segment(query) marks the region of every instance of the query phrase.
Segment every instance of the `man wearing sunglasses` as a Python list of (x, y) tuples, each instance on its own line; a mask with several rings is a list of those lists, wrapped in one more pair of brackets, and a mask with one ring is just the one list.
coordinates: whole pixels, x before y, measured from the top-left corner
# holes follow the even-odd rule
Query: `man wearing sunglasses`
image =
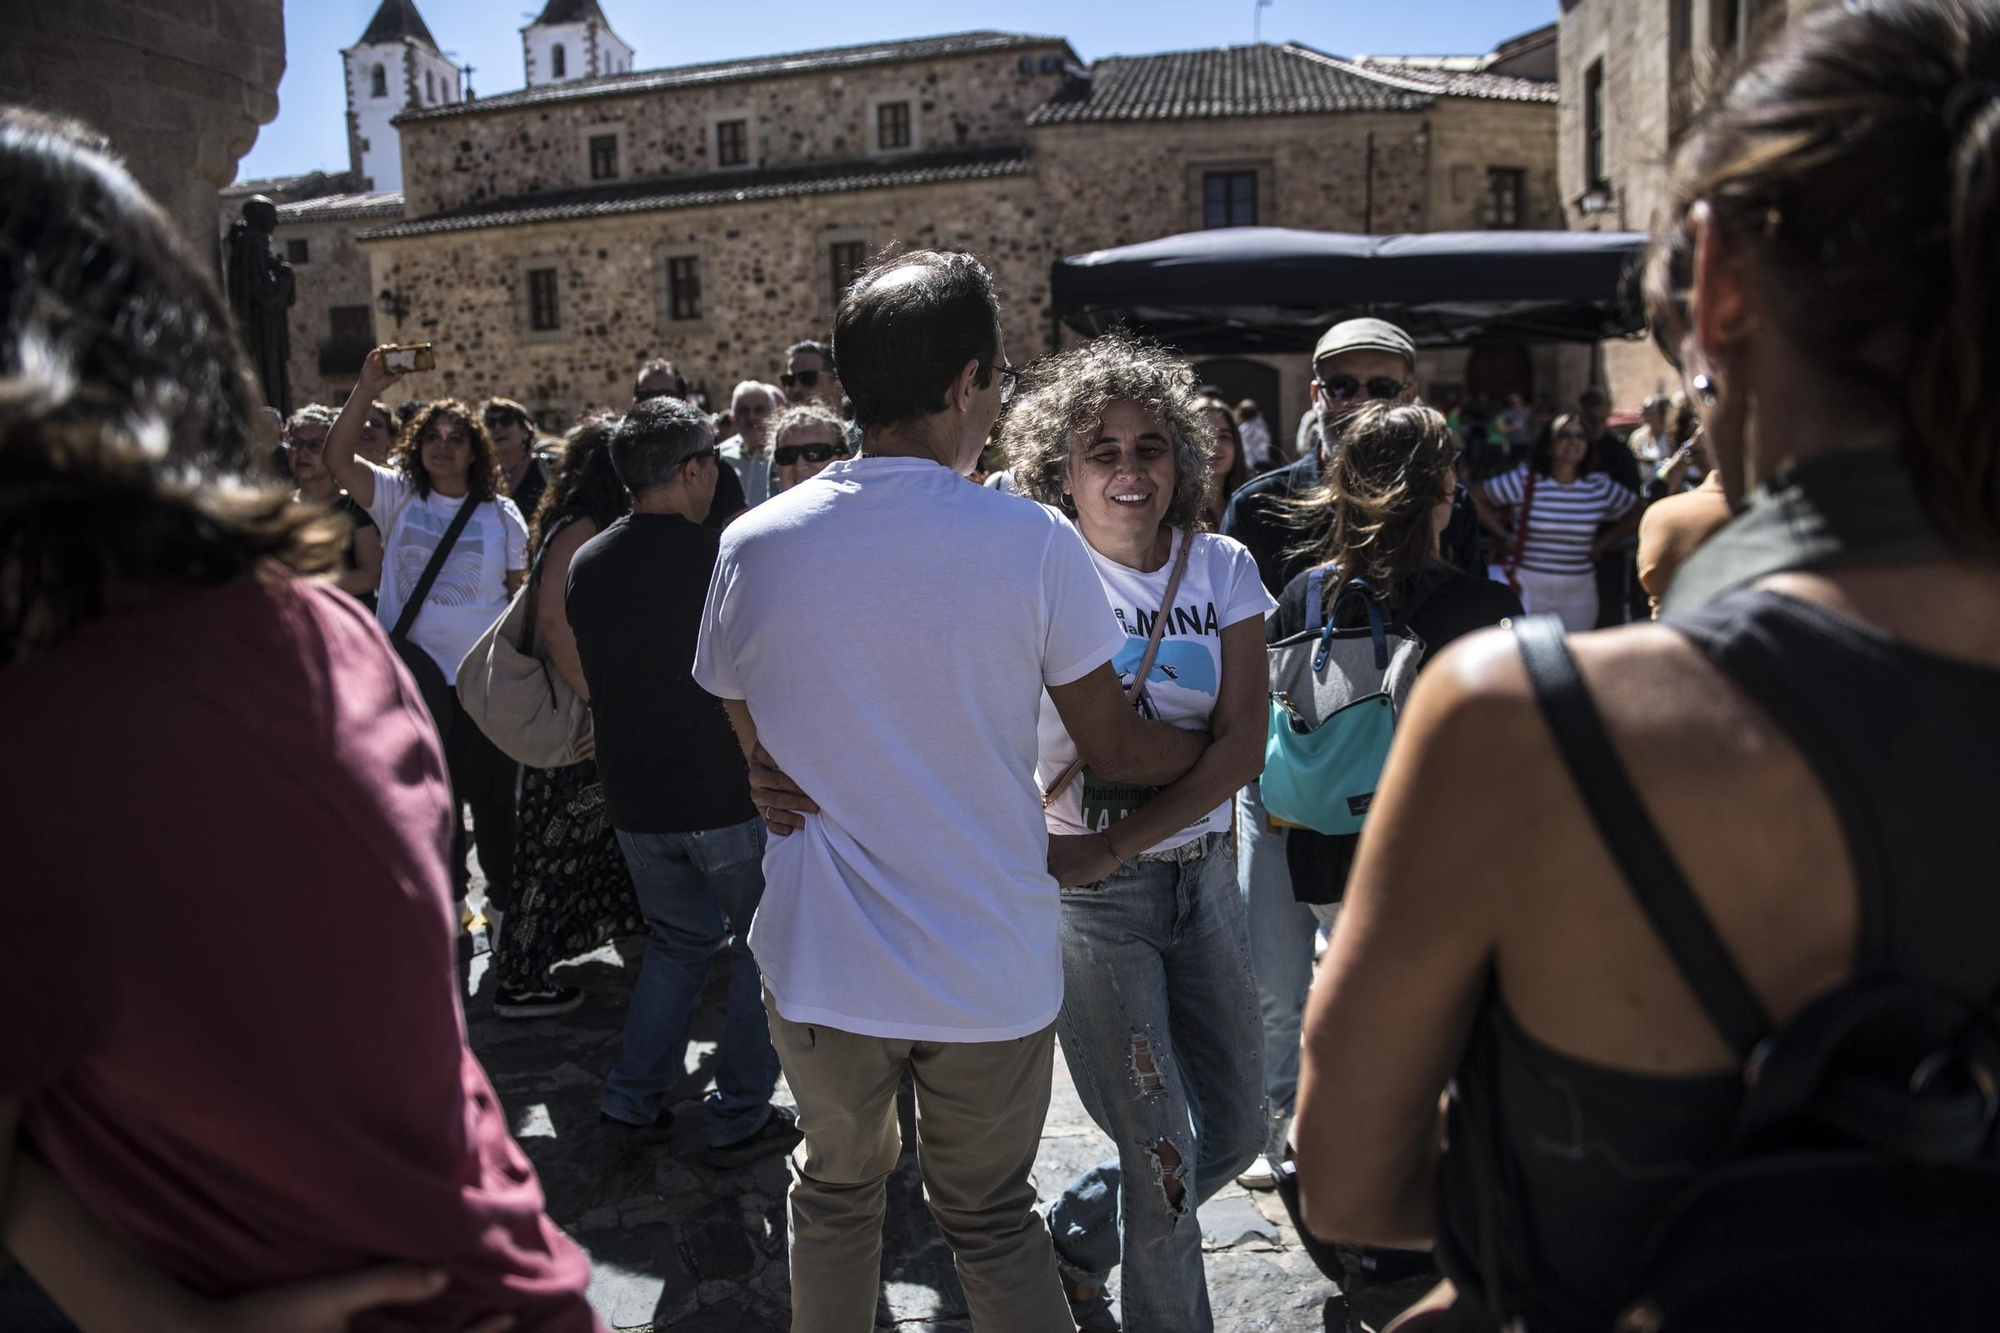
[(835, 372), (831, 350), (824, 344), (810, 339), (793, 344), (787, 351), (787, 369), (780, 377), (780, 384), (790, 404), (817, 402), (839, 416), (845, 391)]
[[(689, 397), (687, 382), (670, 360), (656, 358), (643, 365), (635, 378), (633, 405), (664, 398), (687, 401)], [(718, 469), (713, 501), (704, 523), (707, 528), (719, 529), (748, 510), (744, 488), (734, 468), (726, 466)]]
[[(1267, 588), (1277, 597), (1295, 575), (1314, 564), (1314, 556), (1298, 549), (1312, 534), (1300, 527), (1292, 503), (1320, 486), (1326, 450), (1338, 447), (1342, 422), (1373, 400), (1415, 400), (1415, 344), (1401, 328), (1380, 319), (1362, 318), (1336, 323), (1323, 334), (1313, 351), (1311, 397), (1317, 428), (1314, 444), (1293, 464), (1252, 479), (1234, 494), (1221, 523), (1222, 532), (1241, 541), (1251, 550)], [(1238, 875), (1249, 928), (1251, 958), (1264, 1018), (1266, 1088), (1274, 1116), (1272, 1155), (1281, 1148), (1284, 1125), (1296, 1103), (1302, 1008), (1311, 979), (1316, 918), (1293, 895), (1283, 832), (1270, 825), (1254, 781), (1239, 795)], [(1482, 574), (1476, 509), (1461, 486), (1451, 521), (1442, 538), (1444, 558), (1467, 573)], [(1248, 1188), (1271, 1188), (1276, 1175), (1267, 1157), (1237, 1179)]]
[(815, 401), (785, 409), (772, 426), (773, 456), (777, 491), (785, 491), (816, 475), (835, 461), (852, 456), (845, 423), (834, 413)]

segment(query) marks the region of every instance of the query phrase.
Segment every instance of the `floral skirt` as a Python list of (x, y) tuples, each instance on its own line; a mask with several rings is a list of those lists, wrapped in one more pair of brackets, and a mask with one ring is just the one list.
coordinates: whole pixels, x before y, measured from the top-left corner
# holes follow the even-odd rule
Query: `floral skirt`
[(628, 870), (611, 825), (594, 761), (587, 760), (558, 769), (523, 768), (517, 808), (514, 909), (504, 915), (498, 962), (500, 987), (513, 990), (544, 987), (551, 964), (596, 949), (616, 937), (645, 933), (646, 927)]

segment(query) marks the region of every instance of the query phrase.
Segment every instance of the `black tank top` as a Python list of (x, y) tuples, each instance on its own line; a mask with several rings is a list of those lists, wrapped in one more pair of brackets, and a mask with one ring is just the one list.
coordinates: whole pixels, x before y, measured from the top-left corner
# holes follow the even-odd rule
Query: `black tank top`
[[(2000, 671), (1915, 650), (1809, 603), (1766, 590), (1739, 591), (1668, 619), (1767, 712), (1816, 772), (1846, 833), (1862, 906), (1858, 972), (1894, 969), (1979, 997), (2000, 993), (2000, 823), (1995, 758), (2000, 755)], [(1439, 1260), (1463, 1293), (1447, 1327), (1470, 1330), (1496, 1327), (1492, 1311), (1523, 1316), (1534, 1333), (1608, 1329), (1629, 1296), (1642, 1247), (1653, 1225), (1683, 1188), (1722, 1159), (1738, 1104), (1739, 1076), (1665, 1077), (1608, 1069), (1554, 1051), (1523, 1031), (1491, 986), (1453, 1087), (1468, 1131), (1450, 1144), (1440, 1174)]]

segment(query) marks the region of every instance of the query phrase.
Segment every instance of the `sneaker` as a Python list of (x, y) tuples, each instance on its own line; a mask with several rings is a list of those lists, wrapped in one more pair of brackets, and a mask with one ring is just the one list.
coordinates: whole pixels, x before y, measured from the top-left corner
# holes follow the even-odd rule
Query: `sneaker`
[(584, 996), (580, 986), (564, 985), (533, 989), (501, 990), (496, 994), (493, 1007), (498, 1018), (523, 1019), (549, 1017), (567, 1013), (581, 1006)]
[(1080, 1288), (1065, 1277), (1063, 1284), (1072, 1319), (1080, 1333), (1122, 1333), (1122, 1325), (1112, 1308), (1112, 1303), (1107, 1291), (1101, 1288), (1095, 1289), (1093, 1295), (1080, 1296)]
[(735, 1169), (767, 1156), (788, 1151), (802, 1141), (803, 1135), (797, 1126), (796, 1115), (786, 1108), (774, 1106), (764, 1125), (748, 1138), (729, 1144), (709, 1147), (704, 1151), (703, 1160), (709, 1167), (721, 1170)]
[(1276, 1188), (1278, 1178), (1276, 1166), (1271, 1157), (1267, 1156), (1258, 1157), (1252, 1166), (1235, 1178), (1237, 1184), (1246, 1189), (1254, 1191), (1267, 1191)]
[(669, 1109), (661, 1111), (657, 1118), (648, 1125), (628, 1121), (600, 1109), (599, 1122), (603, 1126), (635, 1139), (667, 1136), (671, 1131), (675, 1114)]

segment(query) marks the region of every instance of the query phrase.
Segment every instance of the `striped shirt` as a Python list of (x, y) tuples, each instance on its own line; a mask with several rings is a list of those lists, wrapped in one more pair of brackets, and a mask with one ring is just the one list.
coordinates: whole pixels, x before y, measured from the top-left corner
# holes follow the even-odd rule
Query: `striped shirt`
[[(1527, 519), (1527, 533), (1519, 564), (1522, 568), (1542, 574), (1575, 575), (1592, 572), (1591, 549), (1600, 525), (1624, 517), (1639, 501), (1633, 492), (1602, 472), (1587, 474), (1565, 485), (1548, 476), (1537, 476)], [(1491, 504), (1518, 509), (1523, 501), (1530, 469), (1523, 465), (1481, 483), (1482, 492)], [(1522, 521), (1518, 511), (1514, 522)]]

